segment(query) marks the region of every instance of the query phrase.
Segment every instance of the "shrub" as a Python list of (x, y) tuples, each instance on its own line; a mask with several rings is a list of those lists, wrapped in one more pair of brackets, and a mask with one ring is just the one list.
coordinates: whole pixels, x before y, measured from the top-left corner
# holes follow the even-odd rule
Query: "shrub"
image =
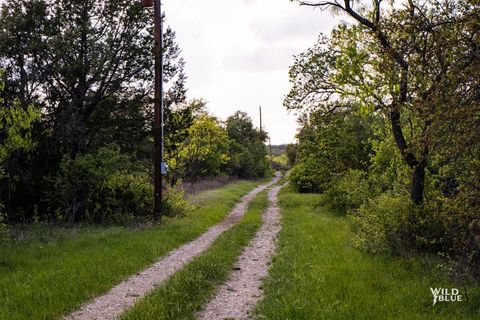
[(100, 189), (94, 190), (97, 188), (91, 187), (91, 191), (86, 200), (86, 209), (85, 216), (87, 221), (92, 222), (101, 222), (99, 223), (110, 222), (116, 223), (129, 221), (136, 217), (152, 215), (153, 199), (153, 189), (150, 181), (150, 177), (145, 173), (136, 173), (120, 172), (114, 173), (104, 181), (104, 186)]
[(313, 159), (307, 159), (307, 160), (296, 165), (292, 168), (289, 176), (290, 182), (293, 186), (296, 191), (304, 193), (309, 193), (322, 192), (325, 188), (331, 177), (331, 173), (326, 167), (321, 165)]
[(375, 253), (385, 251), (390, 251), (397, 254), (402, 252), (411, 247), (412, 222), (416, 210), (407, 195), (396, 195), (384, 193), (366, 203), (359, 208), (353, 217), (357, 227), (357, 232), (353, 240), (357, 246), (369, 252)]
[(462, 270), (469, 271), (464, 273), (470, 273), (478, 279), (480, 279), (480, 204), (480, 194), (476, 191), (476, 197), (466, 194), (461, 189), (456, 197), (438, 197), (428, 201), (425, 207), (425, 215), (422, 221), (422, 227), (421, 232), (417, 238), (417, 245), (424, 251), (443, 255), (456, 260), (460, 268), (457, 272)]
[(4, 241), (8, 236), (8, 231), (7, 226), (4, 222), (5, 218), (3, 211), (3, 204), (0, 203), (0, 243)]
[(184, 191), (179, 186), (179, 184), (172, 186), (168, 186), (164, 192), (163, 205), (164, 215), (171, 217), (175, 217), (184, 216), (187, 211), (191, 209), (190, 205), (184, 198)]
[(341, 212), (352, 213), (355, 208), (356, 209), (367, 202), (372, 195), (367, 177), (367, 173), (359, 170), (350, 170), (338, 177), (333, 179), (324, 193), (323, 203)]
[(148, 175), (135, 167), (130, 157), (122, 154), (118, 150), (111, 148), (101, 148), (95, 153), (82, 155), (73, 160), (67, 157), (62, 160), (58, 174), (51, 180), (52, 190), (48, 197), (51, 206), (56, 209), (57, 219), (72, 222), (84, 221), (97, 223), (114, 222), (124, 222), (129, 220), (134, 216), (145, 216), (150, 214), (153, 203), (153, 188)]

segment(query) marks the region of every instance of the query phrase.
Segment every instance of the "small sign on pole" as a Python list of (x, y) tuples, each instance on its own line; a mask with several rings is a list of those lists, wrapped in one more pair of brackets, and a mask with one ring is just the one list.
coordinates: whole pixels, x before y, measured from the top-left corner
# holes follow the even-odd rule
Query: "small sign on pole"
[(164, 160), (163, 162), (162, 160), (160, 169), (161, 175), (166, 175), (168, 170), (168, 166)]

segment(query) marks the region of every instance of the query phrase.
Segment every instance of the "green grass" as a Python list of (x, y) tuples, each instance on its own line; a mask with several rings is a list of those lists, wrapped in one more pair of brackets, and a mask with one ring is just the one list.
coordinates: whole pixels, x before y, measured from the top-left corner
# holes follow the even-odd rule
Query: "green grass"
[(293, 193), (290, 188), (283, 188), (280, 194), (279, 202), (282, 209), (283, 227), (279, 237), (279, 250), (265, 283), (266, 298), (257, 306), (256, 315), (257, 319), (316, 319), (476, 319), (480, 319), (480, 288), (473, 286), (468, 287), (469, 302), (439, 303), (433, 307), (430, 287), (462, 288), (461, 284), (453, 283), (433, 267), (427, 267), (435, 264), (432, 258), (422, 257), (408, 259), (383, 255), (371, 255), (358, 251), (351, 246), (352, 227), (350, 219), (318, 206), (320, 195), (303, 195)]
[(175, 219), (165, 218), (163, 225), (151, 228), (91, 227), (83, 227), (71, 229), (55, 228), (45, 232), (49, 228), (43, 227), (42, 237), (33, 237), (15, 244), (8, 250), (0, 250), (0, 319), (52, 319), (72, 311), (91, 298), (106, 291), (121, 280), (147, 266), (166, 253), (201, 234), (209, 227), (220, 221), (226, 215), (241, 196), (260, 183), (259, 181), (241, 181), (216, 190), (211, 190), (192, 197), (190, 201), (199, 206), (184, 217)]
[(202, 306), (212, 298), (216, 287), (226, 280), (243, 248), (247, 245), (261, 224), (261, 214), (267, 206), (266, 190), (257, 196), (250, 204), (247, 212), (240, 222), (220, 236), (206, 252), (198, 257), (183, 269), (175, 274), (165, 285), (161, 286), (123, 315), (122, 320), (143, 319), (147, 320), (154, 319), (170, 319), (174, 320), (185, 319), (195, 319), (195, 312), (200, 310)]

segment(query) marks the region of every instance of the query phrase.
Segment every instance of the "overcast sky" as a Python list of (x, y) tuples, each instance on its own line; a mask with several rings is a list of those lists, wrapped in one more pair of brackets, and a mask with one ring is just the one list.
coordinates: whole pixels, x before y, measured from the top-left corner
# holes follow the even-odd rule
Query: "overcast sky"
[(284, 97), (289, 92), (288, 69), (293, 61), (293, 55), (304, 51), (315, 43), (320, 32), (329, 33), (332, 27), (340, 21), (340, 17), (333, 17), (331, 13), (300, 6), (287, 0), (162, 0), (163, 8), (166, 13), (167, 23), (176, 31), (177, 39), (186, 62), (187, 84), (189, 98), (202, 98), (208, 101), (208, 110), (223, 120), (237, 110), (247, 111), (258, 127), (258, 107), (262, 106), (264, 127), (270, 134), (273, 144), (293, 142), (297, 125), (295, 116), (288, 113), (282, 105)]

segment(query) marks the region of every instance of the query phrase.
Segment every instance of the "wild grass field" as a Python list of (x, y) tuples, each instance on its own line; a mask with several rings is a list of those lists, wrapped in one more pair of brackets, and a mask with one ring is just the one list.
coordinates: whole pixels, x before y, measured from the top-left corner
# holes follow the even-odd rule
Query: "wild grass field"
[(183, 217), (170, 219), (166, 217), (161, 225), (153, 227), (117, 227), (83, 226), (72, 228), (42, 225), (36, 226), (37, 230), (25, 231), (25, 240), (17, 242), (10, 242), (2, 247), (0, 253), (0, 319), (10, 320), (39, 319), (52, 319), (75, 309), (91, 298), (105, 291), (126, 277), (144, 268), (166, 253), (201, 234), (209, 227), (217, 223), (226, 215), (241, 196), (262, 181), (239, 181), (219, 189), (207, 191), (191, 197), (189, 200), (196, 208)]
[[(480, 319), (480, 287), (476, 285), (468, 285), (464, 288), (462, 283), (453, 282), (436, 266), (440, 261), (432, 257), (403, 258), (386, 255), (372, 255), (359, 251), (351, 245), (352, 223), (349, 217), (319, 206), (320, 194), (296, 194), (289, 188), (284, 188), (281, 192), (279, 198), (283, 219), (283, 228), (280, 234), (278, 254), (275, 258), (264, 286), (266, 296), (256, 309), (256, 319), (296, 319), (300, 320), (313, 319), (443, 319)], [(465, 301), (459, 302), (438, 302), (434, 307), (430, 287), (458, 288)]]

